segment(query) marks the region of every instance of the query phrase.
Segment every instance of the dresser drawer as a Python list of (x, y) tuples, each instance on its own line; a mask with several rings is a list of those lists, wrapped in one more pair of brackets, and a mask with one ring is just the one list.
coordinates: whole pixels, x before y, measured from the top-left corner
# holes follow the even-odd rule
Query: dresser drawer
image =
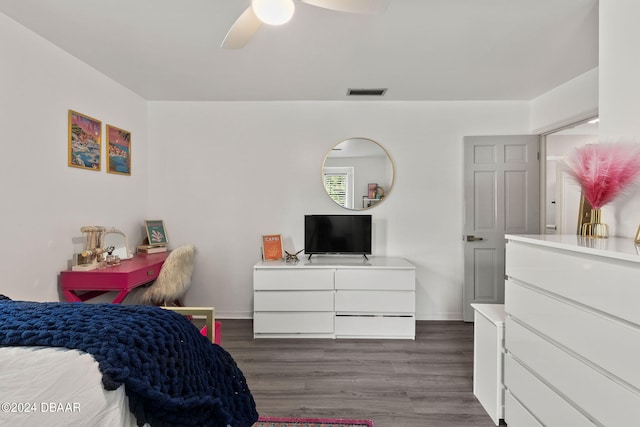
[(414, 313), (415, 309), (415, 293), (410, 291), (365, 291), (337, 290), (335, 297), (335, 308), (337, 313), (346, 313), (350, 312), (355, 313), (393, 313), (397, 314)]
[(258, 269), (254, 270), (254, 290), (329, 290), (334, 288), (334, 270), (330, 269), (312, 269), (306, 270), (297, 268), (287, 269), (277, 269)]
[(254, 311), (287, 311), (291, 312), (302, 311), (334, 311), (334, 291), (256, 291), (254, 294)]
[[(562, 348), (530, 330), (507, 316), (505, 327), (506, 340), (505, 345), (508, 352), (507, 362), (505, 366), (505, 385), (520, 401), (527, 402), (527, 408), (537, 415), (548, 413), (545, 407), (550, 407), (550, 403), (543, 401), (545, 394), (555, 394), (555, 390), (598, 422), (599, 425), (614, 426), (634, 426), (640, 418), (640, 395), (630, 387), (619, 382), (616, 378), (594, 368), (580, 359), (580, 357), (566, 351)], [(537, 417), (545, 424), (555, 423), (558, 419), (553, 412), (547, 418)], [(540, 379), (534, 381), (527, 376), (528, 370), (535, 372)], [(590, 425), (566, 421), (557, 425)], [(541, 402), (540, 408), (533, 409), (534, 402)], [(535, 382), (545, 382), (544, 388)], [(519, 361), (511, 360), (511, 355)], [(527, 366), (527, 371), (521, 366)]]
[(343, 269), (338, 269), (335, 274), (335, 289), (355, 289), (378, 290), (415, 290), (415, 270), (411, 269), (377, 269), (373, 270), (361, 269)]
[(640, 390), (640, 370), (637, 365), (640, 358), (640, 329), (609, 317), (583, 308), (572, 303), (541, 293), (534, 288), (529, 288), (521, 284), (508, 280), (506, 284), (506, 305), (508, 313), (515, 318), (565, 347), (579, 354), (588, 361), (621, 378)]
[[(585, 427), (595, 425), (566, 401), (547, 386), (511, 357), (507, 356), (505, 360), (505, 384), (512, 395), (521, 401), (527, 402), (527, 407), (544, 426), (576, 426)], [(510, 425), (521, 426), (509, 418), (505, 421)], [(509, 405), (505, 413), (509, 416)]]
[(640, 275), (640, 264), (632, 262), (548, 248), (541, 248), (518, 242), (510, 241), (506, 246), (506, 274), (512, 279), (535, 286), (640, 325), (640, 311), (637, 303), (640, 299), (640, 287), (637, 282)]
[(506, 421), (507, 425), (521, 427), (545, 427), (538, 422), (532, 414), (527, 411), (517, 399), (511, 395), (509, 391), (505, 391), (505, 407), (504, 420)]
[(402, 338), (415, 339), (415, 316), (400, 317), (388, 316), (342, 316), (338, 315), (335, 319), (335, 328), (336, 338), (378, 337), (379, 338)]
[(334, 313), (330, 312), (326, 313), (311, 312), (299, 313), (283, 312), (279, 313), (271, 312), (254, 312), (254, 334), (333, 334), (334, 330)]

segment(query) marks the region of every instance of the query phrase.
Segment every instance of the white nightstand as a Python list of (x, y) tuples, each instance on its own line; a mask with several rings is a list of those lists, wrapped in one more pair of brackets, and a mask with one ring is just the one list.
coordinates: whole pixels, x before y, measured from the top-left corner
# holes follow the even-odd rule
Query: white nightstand
[(504, 331), (505, 313), (503, 304), (471, 304), (474, 310), (474, 363), (473, 392), (496, 425), (499, 425), (499, 421), (504, 418), (504, 393), (503, 376), (504, 368)]

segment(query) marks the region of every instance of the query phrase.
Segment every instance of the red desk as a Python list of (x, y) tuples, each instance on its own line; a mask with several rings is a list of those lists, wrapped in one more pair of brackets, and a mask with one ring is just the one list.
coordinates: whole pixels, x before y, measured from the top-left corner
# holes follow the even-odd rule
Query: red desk
[(62, 291), (66, 300), (70, 302), (82, 302), (108, 292), (119, 292), (112, 303), (120, 303), (132, 289), (150, 282), (157, 278), (161, 267), (170, 252), (145, 255), (136, 254), (132, 259), (121, 261), (120, 265), (99, 270), (83, 271), (62, 270), (60, 279)]

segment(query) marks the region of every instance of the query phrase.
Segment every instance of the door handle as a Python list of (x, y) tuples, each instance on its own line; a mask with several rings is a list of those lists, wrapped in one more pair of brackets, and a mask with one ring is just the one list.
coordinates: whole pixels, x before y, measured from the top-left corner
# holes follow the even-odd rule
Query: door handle
[(467, 235), (466, 238), (467, 243), (468, 242), (481, 241), (484, 239), (481, 237), (477, 237), (472, 235)]

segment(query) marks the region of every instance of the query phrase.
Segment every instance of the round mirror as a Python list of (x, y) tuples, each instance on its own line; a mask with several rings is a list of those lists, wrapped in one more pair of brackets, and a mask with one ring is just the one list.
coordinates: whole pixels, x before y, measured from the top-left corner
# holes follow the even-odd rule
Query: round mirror
[(343, 141), (333, 147), (325, 157), (322, 169), (322, 176), (324, 188), (331, 199), (340, 206), (353, 210), (361, 210), (370, 208), (384, 200), (389, 194), (393, 185), (394, 169), (391, 158), (387, 152), (379, 143), (367, 138), (352, 138)]

